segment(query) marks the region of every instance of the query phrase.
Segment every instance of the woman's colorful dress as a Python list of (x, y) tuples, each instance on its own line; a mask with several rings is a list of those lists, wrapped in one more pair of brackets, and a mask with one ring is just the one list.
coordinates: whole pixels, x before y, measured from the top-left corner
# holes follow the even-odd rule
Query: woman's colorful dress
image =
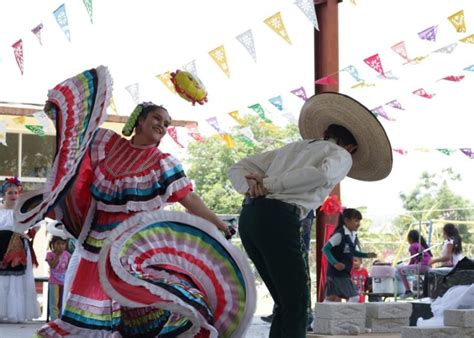
[[(24, 198), (16, 215), (24, 227), (29, 226), (32, 220), (53, 209), (69, 231), (79, 237), (78, 242), (81, 257), (61, 319), (48, 323), (37, 333), (44, 337), (78, 336), (83, 337), (175, 337), (179, 335), (206, 337), (242, 337), (251, 320), (255, 305), (255, 291), (251, 271), (244, 255), (227, 241), (214, 225), (198, 217), (183, 213), (160, 211), (166, 204), (181, 201), (192, 189), (192, 184), (186, 176), (180, 163), (171, 154), (163, 153), (155, 146), (137, 146), (110, 130), (100, 129), (93, 133), (89, 130), (102, 119), (110, 94), (109, 74), (104, 66), (65, 81), (49, 93), (49, 98), (57, 107), (57, 126), (59, 150), (45, 188)], [(68, 136), (68, 120), (73, 131)], [(98, 105), (103, 108), (94, 112)]]

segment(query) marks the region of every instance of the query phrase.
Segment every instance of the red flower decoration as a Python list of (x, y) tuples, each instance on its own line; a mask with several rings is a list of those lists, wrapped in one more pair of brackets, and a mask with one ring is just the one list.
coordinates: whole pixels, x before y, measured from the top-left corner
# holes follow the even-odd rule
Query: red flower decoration
[(343, 211), (343, 208), (337, 196), (335, 195), (329, 195), (325, 200), (321, 206), (320, 210), (326, 215), (332, 215), (336, 213), (339, 213)]

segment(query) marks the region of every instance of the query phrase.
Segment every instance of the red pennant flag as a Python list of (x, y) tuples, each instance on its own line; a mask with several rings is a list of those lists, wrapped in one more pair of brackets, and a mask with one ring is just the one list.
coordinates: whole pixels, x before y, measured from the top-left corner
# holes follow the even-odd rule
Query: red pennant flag
[(168, 127), (167, 129), (168, 133), (179, 147), (184, 148), (184, 146), (178, 141), (176, 128), (174, 127)]
[(12, 45), (13, 49), (14, 49), (14, 53), (18, 66), (20, 69), (22, 76), (24, 71), (23, 64), (24, 59), (23, 56), (23, 44), (22, 39), (20, 39)]
[(204, 140), (204, 139), (201, 135), (200, 133), (194, 132), (188, 132), (188, 135), (191, 137), (195, 140), (199, 142), (205, 141)]
[(315, 81), (315, 84), (322, 85), (326, 85), (337, 84), (337, 82), (334, 78), (329, 75), (324, 77), (323, 77)]
[(393, 148), (393, 151), (398, 153), (402, 155), (406, 155), (407, 153), (407, 151), (403, 149), (399, 148)]
[(384, 72), (380, 58), (378, 54), (375, 54), (365, 59), (364, 60), (365, 63), (383, 76), (385, 76)]
[(391, 49), (396, 53), (406, 60), (408, 60), (407, 50), (406, 49), (405, 42), (403, 41), (400, 42), (392, 46)]
[(458, 76), (450, 75), (452, 76), (448, 76), (443, 78), (442, 79), (450, 81), (457, 82), (461, 81), (465, 76), (463, 75)]
[(436, 95), (434, 94), (429, 94), (422, 88), (421, 88), (412, 92), (413, 94), (429, 99), (433, 98)]

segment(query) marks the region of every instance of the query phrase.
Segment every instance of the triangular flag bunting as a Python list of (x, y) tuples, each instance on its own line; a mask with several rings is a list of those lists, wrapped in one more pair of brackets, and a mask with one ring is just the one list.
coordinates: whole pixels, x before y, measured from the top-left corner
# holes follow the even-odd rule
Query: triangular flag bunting
[(316, 14), (315, 5), (313, 0), (295, 0), (295, 4), (305, 15), (314, 27), (319, 31), (319, 27)]
[(474, 44), (474, 34), (472, 34), (460, 40), (458, 40), (465, 43)]
[(415, 65), (420, 63), (422, 61), (427, 58), (428, 55), (424, 56), (418, 56), (414, 58), (412, 58), (408, 60), (404, 64), (404, 65), (407, 64), (411, 64)]
[(7, 142), (6, 137), (7, 132), (6, 123), (4, 121), (0, 121), (0, 144), (4, 144), (2, 145), (7, 146)]
[(401, 105), (401, 103), (397, 100), (393, 100), (388, 102), (385, 104), (393, 108), (395, 108), (401, 110), (405, 110)]
[(245, 122), (241, 116), (239, 115), (238, 111), (233, 111), (228, 113), (238, 124), (243, 126), (245, 123)]
[(177, 131), (175, 127), (168, 127), (167, 130), (168, 133), (175, 142), (180, 148), (184, 148), (184, 146), (179, 142), (177, 134)]
[(208, 53), (221, 69), (227, 76), (228, 77), (230, 77), (230, 73), (227, 61), (226, 53), (225, 50), (224, 45), (221, 45)]
[(359, 77), (357, 68), (355, 66), (351, 65), (348, 66), (341, 70), (348, 72), (357, 82), (364, 81)]
[(362, 81), (356, 84), (351, 86), (352, 89), (360, 88), (371, 87), (375, 87), (375, 84), (371, 83), (366, 83), (365, 80)]
[(393, 151), (398, 153), (402, 155), (406, 155), (407, 153), (407, 151), (403, 149), (399, 148), (393, 148)]
[(203, 142), (204, 140), (203, 136), (200, 133), (196, 132), (188, 132), (188, 135), (198, 142)]
[(241, 134), (254, 143), (256, 143), (256, 141), (253, 132), (252, 132), (250, 127), (245, 127), (247, 128), (242, 128), (240, 131)]
[(399, 78), (394, 75), (392, 71), (387, 71), (383, 74), (385, 74), (385, 76), (380, 75), (382, 74), (377, 75), (378, 78), (385, 80), (399, 80)]
[(243, 135), (237, 135), (235, 138), (238, 140), (242, 141), (246, 146), (253, 148), (255, 147), (255, 145), (247, 136)]
[(464, 20), (464, 12), (465, 11), (461, 10), (460, 11), (448, 17), (448, 20), (452, 23), (458, 33), (459, 32), (465, 33), (466, 31), (466, 26)]
[(264, 110), (262, 106), (258, 103), (255, 104), (248, 107), (249, 108), (253, 110), (258, 114), (261, 119), (267, 123), (272, 123), (272, 121), (265, 116)]
[(434, 94), (429, 94), (422, 88), (421, 88), (412, 92), (413, 94), (429, 99), (433, 98), (436, 95)]
[(93, 9), (92, 0), (83, 0), (83, 2), (85, 6), (89, 16), (91, 23), (93, 23)]
[(110, 107), (113, 112), (118, 115), (118, 112), (114, 98), (115, 97), (111, 97), (110, 102)]
[(65, 4), (61, 4), (53, 13), (58, 24), (64, 33), (69, 42), (71, 42), (71, 36), (69, 28), (67, 15), (66, 13)]
[(225, 134), (225, 132), (221, 129), (217, 120), (217, 117), (213, 117), (206, 119), (206, 123), (207, 122), (220, 134)]
[(13, 49), (14, 49), (14, 53), (17, 64), (20, 70), (22, 75), (23, 75), (24, 70), (23, 65), (24, 65), (23, 48), (23, 44), (22, 39), (20, 39), (12, 45)]
[(188, 72), (192, 74), (197, 77), (198, 77), (197, 70), (195, 62), (195, 60), (192, 60), (183, 66), (183, 69)]
[(35, 134), (39, 136), (45, 136), (45, 132), (42, 126), (40, 125), (25, 125), (26, 128), (31, 131)]
[(25, 116), (21, 115), (23, 116), (20, 116), (13, 118), (13, 121), (21, 125), (24, 125), (26, 120)]
[(403, 41), (400, 42), (392, 46), (391, 49), (396, 53), (406, 60), (408, 60), (407, 50), (406, 49), (405, 42)]
[(444, 154), (449, 156), (452, 152), (450, 149), (444, 148), (437, 148), (436, 150)]
[(467, 67), (464, 68), (464, 70), (474, 72), (474, 64), (472, 65), (471, 65)]
[(279, 94), (279, 96), (274, 97), (270, 99), (269, 100), (270, 103), (275, 106), (278, 110), (282, 111), (283, 109), (283, 103), (282, 98)]
[(266, 24), (276, 33), (286, 41), (290, 44), (291, 44), (291, 42), (287, 32), (280, 12), (277, 12), (277, 13), (270, 17), (264, 20), (265, 24)]
[(471, 148), (460, 148), (460, 151), (464, 154), (471, 159), (473, 159), (474, 158), (474, 154)]
[(237, 36), (236, 38), (244, 47), (256, 63), (257, 59), (256, 52), (256, 50), (252, 31), (250, 29), (246, 31)]
[(436, 41), (436, 36), (438, 27), (437, 25), (426, 29), (421, 32), (418, 33), (418, 36), (422, 39), (430, 41)]
[(459, 44), (455, 43), (453, 43), (451, 44), (441, 48), (434, 51), (432, 52), (435, 53), (444, 53), (448, 54), (452, 53), (457, 46)]
[(392, 118), (388, 116), (388, 115), (385, 111), (382, 106), (380, 106), (371, 110), (376, 116), (380, 116), (389, 121), (394, 121), (396, 120)]
[(365, 59), (364, 60), (365, 63), (370, 67), (379, 73), (383, 76), (385, 76), (382, 65), (381, 60), (378, 53), (373, 55)]
[(171, 80), (171, 74), (169, 71), (162, 74), (156, 75), (157, 78), (172, 92), (176, 94), (176, 91), (174, 86)]
[(31, 30), (32, 32), (37, 38), (40, 44), (41, 45), (42, 45), (41, 32), (41, 31), (43, 28), (43, 24), (41, 23)]
[(132, 98), (135, 104), (139, 105), (138, 104), (140, 100), (139, 89), (139, 84), (137, 83), (135, 83), (124, 88), (128, 91)]
[(43, 128), (44, 130), (48, 132), (52, 132), (52, 128), (51, 121), (44, 111), (37, 111), (39, 112), (35, 112), (33, 115)]
[(225, 142), (227, 147), (231, 149), (234, 149), (235, 147), (235, 142), (233, 138), (230, 134), (223, 134), (221, 136)]
[(307, 101), (308, 98), (307, 97), (304, 87), (302, 87), (289, 91), (293, 94), (305, 101)]
[(323, 77), (315, 81), (315, 84), (322, 85), (326, 85), (337, 84), (337, 82), (334, 78), (329, 75), (324, 77)]
[(450, 75), (452, 76), (449, 76), (442, 78), (442, 80), (446, 80), (456, 82), (462, 81), (461, 80), (466, 76), (462, 75), (458, 76)]

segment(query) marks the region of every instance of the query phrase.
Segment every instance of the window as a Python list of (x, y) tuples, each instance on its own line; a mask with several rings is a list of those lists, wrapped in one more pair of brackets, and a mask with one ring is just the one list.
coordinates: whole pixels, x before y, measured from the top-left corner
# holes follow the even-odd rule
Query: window
[(19, 167), (18, 166), (18, 160), (19, 134), (15, 133), (7, 133), (6, 138), (7, 146), (0, 144), (0, 176), (17, 176)]
[(22, 136), (22, 145), (21, 164), (22, 168), (21, 177), (33, 177), (46, 178), (48, 171), (51, 167), (55, 152), (55, 136), (45, 136), (41, 137), (36, 135), (24, 134)]

